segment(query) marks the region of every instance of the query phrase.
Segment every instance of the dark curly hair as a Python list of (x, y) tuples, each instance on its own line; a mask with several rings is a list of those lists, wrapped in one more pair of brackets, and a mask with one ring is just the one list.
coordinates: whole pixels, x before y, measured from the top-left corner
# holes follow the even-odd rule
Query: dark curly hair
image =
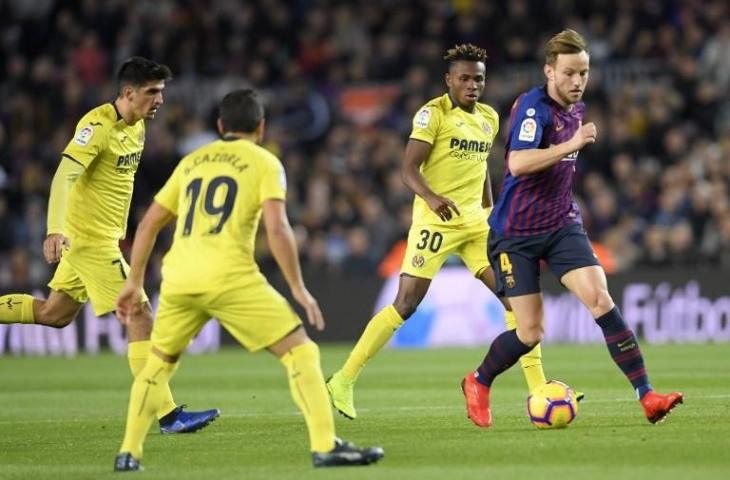
[(488, 57), (485, 49), (481, 48), (469, 43), (457, 45), (453, 48), (447, 50), (446, 55), (442, 58), (447, 62), (447, 66), (450, 67), (454, 62), (461, 61), (484, 62)]

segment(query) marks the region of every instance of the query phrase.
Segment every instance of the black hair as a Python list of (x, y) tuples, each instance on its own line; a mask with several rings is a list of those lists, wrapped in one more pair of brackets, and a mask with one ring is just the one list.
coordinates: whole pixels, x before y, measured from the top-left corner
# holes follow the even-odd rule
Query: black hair
[(443, 58), (447, 63), (447, 68), (450, 68), (453, 63), (460, 61), (484, 62), (488, 58), (486, 50), (469, 43), (457, 45), (454, 48), (448, 49), (446, 54)]
[(140, 87), (150, 82), (159, 81), (168, 81), (172, 79), (172, 72), (166, 65), (160, 64), (143, 57), (136, 56), (128, 59), (123, 63), (119, 69), (117, 76), (117, 82), (118, 94), (121, 94), (122, 90), (125, 86)]
[(236, 132), (251, 133), (255, 131), (264, 116), (264, 110), (255, 91), (251, 89), (239, 89), (228, 93), (221, 101), (219, 107), (219, 116), (223, 124), (223, 128), (224, 132)]

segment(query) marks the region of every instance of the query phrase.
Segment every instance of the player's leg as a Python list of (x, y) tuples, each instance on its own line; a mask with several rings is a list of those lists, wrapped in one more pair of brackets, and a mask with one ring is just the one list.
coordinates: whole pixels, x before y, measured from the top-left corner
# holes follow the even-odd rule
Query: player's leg
[(68, 258), (70, 254), (65, 252), (49, 285), (51, 292), (46, 300), (36, 298), (27, 294), (11, 294), (0, 296), (0, 323), (15, 323), (36, 324), (59, 328), (63, 328), (72, 322), (87, 299), (87, 294), (82, 281), (73, 269)]
[[(143, 444), (150, 427), (158, 413), (169, 397), (169, 382), (177, 368), (180, 355), (194, 336), (198, 333), (209, 317), (197, 301), (182, 295), (161, 295), (159, 314), (152, 333), (152, 346), (148, 348), (148, 356), (142, 370), (136, 375), (131, 389), (124, 440), (115, 461), (115, 470), (121, 471), (140, 469), (139, 462), (143, 455)], [(211, 410), (206, 424), (216, 418), (220, 412), (216, 410)]]
[[(520, 362), (522, 370), (528, 386), (528, 390), (531, 391), (539, 386), (544, 384), (546, 380), (542, 364), (541, 344), (537, 344), (532, 350), (520, 357)], [(508, 330), (514, 330), (517, 326), (514, 313), (508, 299), (502, 297), (500, 298), (505, 308), (505, 323)], [(493, 269), (488, 265), (481, 273), (479, 278), (492, 292), (496, 292), (496, 281)]]
[(332, 414), (321, 368), (319, 349), (316, 343), (310, 340), (303, 328), (300, 326), (285, 337), (268, 348), (281, 362), (286, 369), (292, 396), (305, 418), (310, 438), (310, 448), (315, 467), (322, 467), (346, 465), (365, 465), (376, 462), (384, 456), (383, 448), (375, 447), (359, 448), (348, 442), (344, 442), (336, 438)]
[(490, 391), (494, 380), (497, 376), (511, 367), (524, 355), (534, 348), (542, 339), (543, 327), (543, 310), (542, 297), (540, 293), (535, 293), (510, 298), (517, 325), (515, 329), (505, 331), (496, 337), (492, 342), (488, 352), (481, 364), (474, 372), (467, 375), (462, 382), (462, 389), (466, 399), (468, 416), (478, 427), (489, 427), (492, 423), (492, 417), (489, 403)]
[[(156, 413), (161, 433), (166, 434), (191, 433), (203, 428), (219, 416), (219, 409), (212, 409), (197, 411), (184, 411), (185, 405), (177, 406), (174, 400), (168, 383), (164, 383), (160, 391), (162, 400)], [(150, 339), (153, 322), (152, 308), (147, 300), (138, 314), (133, 316), (128, 324), (128, 361), (133, 374), (136, 378), (145, 366), (150, 357), (152, 343)]]
[[(509, 302), (505, 297), (497, 294), (496, 279), (493, 268), (490, 264), (487, 256), (488, 248), (488, 238), (489, 228), (485, 228), (484, 222), (481, 222), (467, 232), (468, 238), (458, 252), (468, 269), (488, 287), (500, 299), (505, 309), (505, 322), (508, 330), (516, 329), (516, 321)], [(543, 370), (540, 344), (538, 344), (532, 350), (521, 357), (520, 361), (523, 373), (527, 382), (529, 391), (545, 383), (546, 379)]]
[(430, 284), (430, 279), (412, 277), (403, 273), (399, 280), (398, 292), (395, 301), (378, 312), (368, 323), (365, 329), (352, 350), (342, 368), (333, 374), (327, 381), (327, 387), (334, 406), (341, 414), (348, 418), (353, 419), (357, 417), (357, 412), (354, 405), (354, 386), (360, 374), (367, 362), (377, 354), (390, 340), (407, 319), (413, 314), (427, 292)]
[(560, 280), (590, 311), (596, 322), (601, 328), (611, 357), (632, 385), (641, 402), (648, 420), (653, 423), (663, 420), (674, 407), (683, 401), (681, 392), (673, 392), (667, 395), (662, 395), (654, 392), (649, 380), (644, 361), (637, 339), (630, 327), (626, 324), (619, 309), (614, 303), (608, 291), (605, 273), (602, 267), (594, 265), (579, 268), (569, 271), (562, 276)]
[(84, 304), (75, 301), (68, 295), (62, 292), (52, 290), (46, 300), (36, 298), (27, 294), (10, 294), (0, 297), (0, 323), (21, 323), (42, 325), (57, 328), (63, 328), (73, 321)]
[[(88, 297), (96, 315), (101, 316), (115, 311), (117, 296), (124, 286), (129, 267), (117, 245), (108, 245), (90, 246), (75, 241), (69, 258), (75, 270), (88, 292)], [(142, 292), (143, 308), (130, 319), (127, 330), (128, 336), (128, 364), (135, 379), (144, 368), (148, 359), (151, 345), (150, 338), (153, 322), (152, 310), (146, 294)], [(160, 428), (163, 433), (184, 433), (196, 431), (209, 423), (215, 409), (196, 412), (186, 412), (175, 404), (168, 384), (165, 383), (161, 394), (164, 400), (156, 414), (160, 422)]]
[(508, 298), (516, 320), (516, 329), (508, 330), (497, 336), (491, 344), (488, 352), (480, 366), (462, 380), (462, 388), (466, 400), (468, 417), (478, 426), (487, 427), (491, 425), (492, 419), (489, 403), (490, 390), (494, 378), (516, 363), (520, 357), (534, 348), (541, 340), (543, 331), (543, 309), (539, 281), (539, 261), (540, 241), (533, 239), (511, 239), (498, 236), (492, 230), (489, 234), (489, 249), (490, 263), (497, 268), (495, 289), (498, 294)]
[(413, 314), (427, 292), (431, 281), (449, 254), (457, 249), (462, 241), (459, 232), (434, 225), (418, 226), (413, 225), (409, 231), (408, 244), (401, 268), (398, 291), (394, 302), (381, 310), (370, 320), (342, 368), (335, 373), (326, 383), (335, 408), (347, 418), (354, 419), (358, 415), (354, 406), (354, 385), (365, 364), (383, 348), (407, 319)]
[(219, 294), (208, 311), (210, 315), (216, 317), (238, 342), (252, 352), (266, 348), (279, 359), (286, 370), (291, 395), (305, 418), (309, 434), (310, 446), (315, 466), (358, 465), (375, 462), (383, 456), (382, 449), (360, 449), (351, 444), (336, 439), (332, 414), (321, 368), (319, 347), (309, 339), (298, 317), (284, 298), (266, 282), (262, 281)]

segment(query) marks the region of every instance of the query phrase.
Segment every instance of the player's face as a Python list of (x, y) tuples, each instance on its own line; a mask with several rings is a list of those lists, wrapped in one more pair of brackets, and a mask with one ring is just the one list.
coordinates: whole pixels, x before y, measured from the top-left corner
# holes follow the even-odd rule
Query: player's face
[(446, 83), (449, 89), (449, 94), (459, 107), (471, 111), (481, 96), (485, 87), (485, 66), (483, 62), (463, 61), (458, 61), (453, 63), (445, 77)]
[(585, 90), (589, 74), (589, 57), (587, 52), (581, 51), (580, 53), (570, 54), (559, 54), (554, 65), (545, 65), (545, 73), (548, 79), (548, 85), (552, 84), (554, 88), (553, 91), (558, 97), (561, 103), (565, 105), (570, 105), (580, 101)]
[(133, 89), (130, 100), (135, 114), (138, 118), (152, 119), (163, 102), (162, 92), (165, 86), (163, 81), (155, 81), (143, 85), (137, 88)]

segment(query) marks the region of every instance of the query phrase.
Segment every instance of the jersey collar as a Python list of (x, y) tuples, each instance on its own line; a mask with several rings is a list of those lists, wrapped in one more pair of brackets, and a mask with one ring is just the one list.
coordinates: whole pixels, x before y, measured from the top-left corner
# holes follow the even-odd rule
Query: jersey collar
[(458, 108), (458, 105), (452, 97), (451, 97), (449, 93), (446, 93), (446, 95), (450, 102), (452, 110)]
[(114, 110), (116, 115), (116, 123), (114, 124), (118, 125), (122, 124), (126, 125), (126, 122), (125, 122), (114, 101), (111, 101), (110, 103)]

